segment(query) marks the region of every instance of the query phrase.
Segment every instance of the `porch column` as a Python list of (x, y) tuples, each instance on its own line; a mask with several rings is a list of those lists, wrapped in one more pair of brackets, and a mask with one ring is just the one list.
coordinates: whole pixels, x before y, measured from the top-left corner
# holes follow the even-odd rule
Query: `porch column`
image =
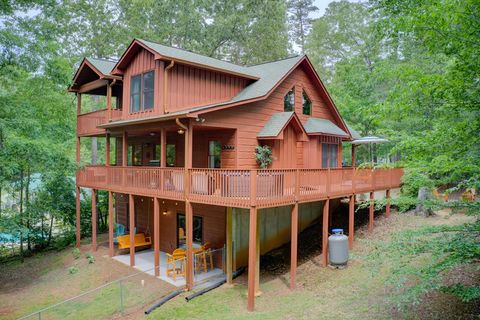
[(80, 189), (77, 185), (76, 190), (76, 247), (79, 248), (81, 244), (81, 210), (80, 193)]
[(351, 149), (352, 166), (354, 169), (356, 165), (355, 163), (356, 159), (355, 158), (355, 146), (356, 145), (352, 144)]
[(185, 219), (186, 217), (186, 229), (187, 261), (186, 276), (186, 280), (187, 290), (189, 291), (193, 289), (193, 247), (192, 249), (193, 241), (193, 210), (190, 201), (186, 200), (185, 202), (186, 210)]
[(256, 297), (261, 295), (262, 293), (260, 289), (260, 237), (260, 213), (259, 215), (257, 210), (256, 232), (256, 251), (255, 280), (255, 295)]
[(106, 166), (110, 166), (110, 146), (111, 148), (110, 141), (110, 134), (108, 133), (106, 133), (106, 137), (105, 152), (105, 164)]
[(97, 217), (96, 198), (96, 190), (92, 188), (92, 251), (96, 253), (97, 247)]
[(112, 257), (114, 256), (114, 252), (113, 233), (114, 229), (113, 220), (113, 194), (110, 190), (108, 193), (108, 211), (109, 231), (109, 256)]
[(160, 274), (160, 265), (159, 260), (160, 254), (159, 254), (160, 228), (160, 218), (159, 199), (157, 198), (153, 198), (154, 202), (154, 261), (155, 275), (157, 278)]
[(298, 202), (295, 202), (292, 208), (291, 215), (291, 259), (290, 282), (290, 287), (292, 290), (295, 289), (296, 285), (297, 258), (298, 238)]
[(166, 161), (166, 153), (167, 137), (167, 133), (165, 128), (163, 128), (161, 129), (160, 138), (160, 166), (163, 168), (167, 166)]
[(374, 193), (372, 190), (370, 193), (370, 200), (369, 215), (369, 219), (368, 230), (371, 231), (373, 230), (374, 224)]
[(390, 189), (387, 189), (386, 192), (386, 217), (390, 217), (390, 201), (391, 203)]
[(130, 247), (130, 266), (134, 267), (135, 263), (135, 212), (134, 196), (131, 194), (129, 194), (129, 225)]
[(255, 284), (256, 262), (256, 248), (257, 240), (256, 242), (257, 224), (257, 207), (250, 207), (249, 226), (249, 243), (248, 266), (248, 284), (247, 307), (248, 311), (254, 311), (255, 289)]
[(348, 232), (349, 247), (350, 251), (353, 247), (354, 235), (354, 214), (355, 196), (353, 195), (352, 194), (349, 198), (349, 234)]
[(227, 284), (231, 285), (233, 282), (233, 250), (232, 252), (233, 246), (232, 236), (233, 226), (233, 208), (227, 206), (226, 211), (226, 276)]
[(81, 157), (81, 143), (80, 136), (77, 136), (76, 143), (76, 161), (78, 167), (80, 165)]
[(110, 84), (111, 83), (107, 83), (106, 88), (106, 99), (107, 117), (107, 121), (110, 122), (112, 118), (112, 88)]
[(127, 155), (128, 151), (128, 135), (126, 131), (124, 131), (122, 137), (122, 166), (127, 166), (128, 164), (128, 159)]
[(322, 260), (323, 267), (327, 267), (328, 263), (328, 240), (329, 218), (329, 199), (326, 199), (324, 204), (323, 211), (323, 221), (322, 242), (322, 250), (323, 262)]

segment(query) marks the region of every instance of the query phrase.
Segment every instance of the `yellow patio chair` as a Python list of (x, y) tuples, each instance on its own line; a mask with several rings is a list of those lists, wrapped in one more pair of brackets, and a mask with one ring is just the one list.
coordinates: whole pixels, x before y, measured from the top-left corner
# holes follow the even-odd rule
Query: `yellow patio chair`
[(205, 269), (207, 270), (208, 268), (206, 260), (207, 255), (208, 257), (209, 266), (213, 271), (213, 259), (211, 243), (210, 242), (206, 242), (206, 243), (202, 245), (202, 247), (204, 258)]
[[(177, 276), (181, 276), (185, 278), (186, 274), (186, 251), (183, 249), (178, 248), (174, 250), (172, 254), (166, 254), (167, 260), (167, 272), (166, 270), (167, 277), (172, 277), (175, 282)], [(180, 267), (176, 264), (180, 261)]]

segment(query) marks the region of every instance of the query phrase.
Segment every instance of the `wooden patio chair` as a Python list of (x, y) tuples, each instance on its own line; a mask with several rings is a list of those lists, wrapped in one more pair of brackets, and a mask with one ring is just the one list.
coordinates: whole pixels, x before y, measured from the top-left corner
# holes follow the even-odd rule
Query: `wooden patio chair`
[[(183, 249), (178, 248), (180, 249), (176, 249), (170, 254), (166, 253), (167, 261), (167, 272), (166, 270), (167, 277), (172, 277), (175, 282), (177, 276), (181, 276), (185, 278), (186, 274), (186, 251)], [(178, 268), (178, 263), (180, 263), (180, 265)]]
[[(209, 268), (213, 270), (213, 256), (212, 252), (211, 243), (207, 242), (201, 246), (200, 250), (201, 250), (199, 255), (201, 258), (202, 266), (205, 272), (207, 272)], [(208, 265), (207, 262), (207, 257), (208, 259)]]

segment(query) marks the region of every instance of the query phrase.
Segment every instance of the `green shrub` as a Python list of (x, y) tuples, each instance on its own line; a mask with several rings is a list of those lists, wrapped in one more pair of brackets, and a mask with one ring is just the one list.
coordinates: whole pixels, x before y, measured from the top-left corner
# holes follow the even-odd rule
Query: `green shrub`
[(74, 258), (75, 259), (76, 259), (80, 258), (81, 254), (80, 250), (78, 249), (80, 248), (75, 248), (72, 250), (72, 254)]
[(79, 268), (75, 266), (71, 266), (68, 270), (69, 274), (74, 274), (78, 272), (79, 270)]
[(256, 162), (259, 164), (260, 168), (265, 169), (272, 163), (274, 159), (272, 155), (272, 152), (269, 146), (265, 145), (266, 146), (261, 146), (257, 145), (255, 149), (255, 154)]
[(411, 168), (404, 171), (404, 175), (402, 178), (403, 185), (402, 188), (402, 194), (408, 197), (417, 197), (418, 191), (421, 187), (427, 187), (432, 188), (435, 186), (434, 182), (428, 175), (428, 174), (421, 169), (417, 168)]
[(95, 261), (95, 260), (94, 256), (90, 253), (88, 253), (90, 252), (86, 253), (86, 255), (85, 255), (89, 263), (89, 264), (93, 264)]

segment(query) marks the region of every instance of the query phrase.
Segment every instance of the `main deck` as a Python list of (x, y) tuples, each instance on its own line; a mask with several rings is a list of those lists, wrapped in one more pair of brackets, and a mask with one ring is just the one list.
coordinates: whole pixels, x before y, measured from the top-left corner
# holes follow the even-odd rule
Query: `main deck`
[(246, 170), (220, 169), (197, 169), (119, 166), (86, 166), (77, 172), (77, 186), (82, 187), (104, 190), (115, 192), (183, 201), (187, 199), (191, 202), (231, 207), (248, 208), (252, 206), (259, 208), (273, 207), (305, 202), (318, 201), (333, 198), (345, 197), (354, 194), (391, 189), (400, 187), (403, 173), (402, 168), (384, 169), (360, 169), (352, 168), (306, 169)]

